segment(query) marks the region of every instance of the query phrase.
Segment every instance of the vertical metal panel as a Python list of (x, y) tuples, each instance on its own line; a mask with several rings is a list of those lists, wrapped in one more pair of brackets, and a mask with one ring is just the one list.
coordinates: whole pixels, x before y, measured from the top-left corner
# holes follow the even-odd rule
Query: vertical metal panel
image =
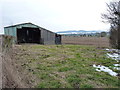
[(5, 35), (10, 35), (16, 37), (16, 28), (14, 27), (10, 27), (8, 28), (4, 28)]
[(45, 30), (45, 34), (44, 32), (45, 38), (48, 38), (46, 39), (45, 40), (45, 44), (55, 44), (55, 34), (49, 31)]

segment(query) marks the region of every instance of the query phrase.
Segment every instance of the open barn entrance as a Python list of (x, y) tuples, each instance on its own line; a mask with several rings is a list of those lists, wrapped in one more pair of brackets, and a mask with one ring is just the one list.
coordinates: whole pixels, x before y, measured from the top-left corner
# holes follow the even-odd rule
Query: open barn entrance
[(35, 28), (25, 27), (20, 28), (22, 29), (17, 29), (17, 39), (18, 43), (36, 43), (40, 44), (41, 42), (40, 43), (41, 39), (41, 30), (40, 32), (39, 28)]
[(61, 35), (55, 34), (55, 44), (61, 44)]

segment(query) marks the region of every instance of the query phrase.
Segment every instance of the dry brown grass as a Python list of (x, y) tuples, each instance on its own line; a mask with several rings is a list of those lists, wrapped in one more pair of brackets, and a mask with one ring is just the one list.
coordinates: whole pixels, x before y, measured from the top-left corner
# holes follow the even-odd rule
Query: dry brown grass
[(85, 45), (93, 45), (99, 47), (109, 47), (109, 38), (105, 37), (86, 37), (72, 36), (62, 36), (62, 44), (72, 44)]

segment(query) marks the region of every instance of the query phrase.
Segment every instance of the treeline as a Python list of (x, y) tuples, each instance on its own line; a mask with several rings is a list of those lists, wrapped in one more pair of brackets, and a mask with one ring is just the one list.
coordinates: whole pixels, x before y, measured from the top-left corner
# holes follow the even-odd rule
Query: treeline
[(99, 33), (91, 33), (87, 34), (89, 33), (85, 34), (65, 34), (62, 36), (74, 36), (87, 37), (105, 37), (109, 36), (109, 32), (103, 32)]

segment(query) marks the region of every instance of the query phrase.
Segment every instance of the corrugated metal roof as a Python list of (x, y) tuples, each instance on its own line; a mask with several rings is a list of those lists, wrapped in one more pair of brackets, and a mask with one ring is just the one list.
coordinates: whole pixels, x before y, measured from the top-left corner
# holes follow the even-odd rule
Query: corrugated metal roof
[[(3, 27), (6, 28), (13, 27), (26, 24), (33, 24), (30, 22), (28, 23), (23, 23), (14, 25)], [(34, 23), (33, 25), (35, 25)]]

